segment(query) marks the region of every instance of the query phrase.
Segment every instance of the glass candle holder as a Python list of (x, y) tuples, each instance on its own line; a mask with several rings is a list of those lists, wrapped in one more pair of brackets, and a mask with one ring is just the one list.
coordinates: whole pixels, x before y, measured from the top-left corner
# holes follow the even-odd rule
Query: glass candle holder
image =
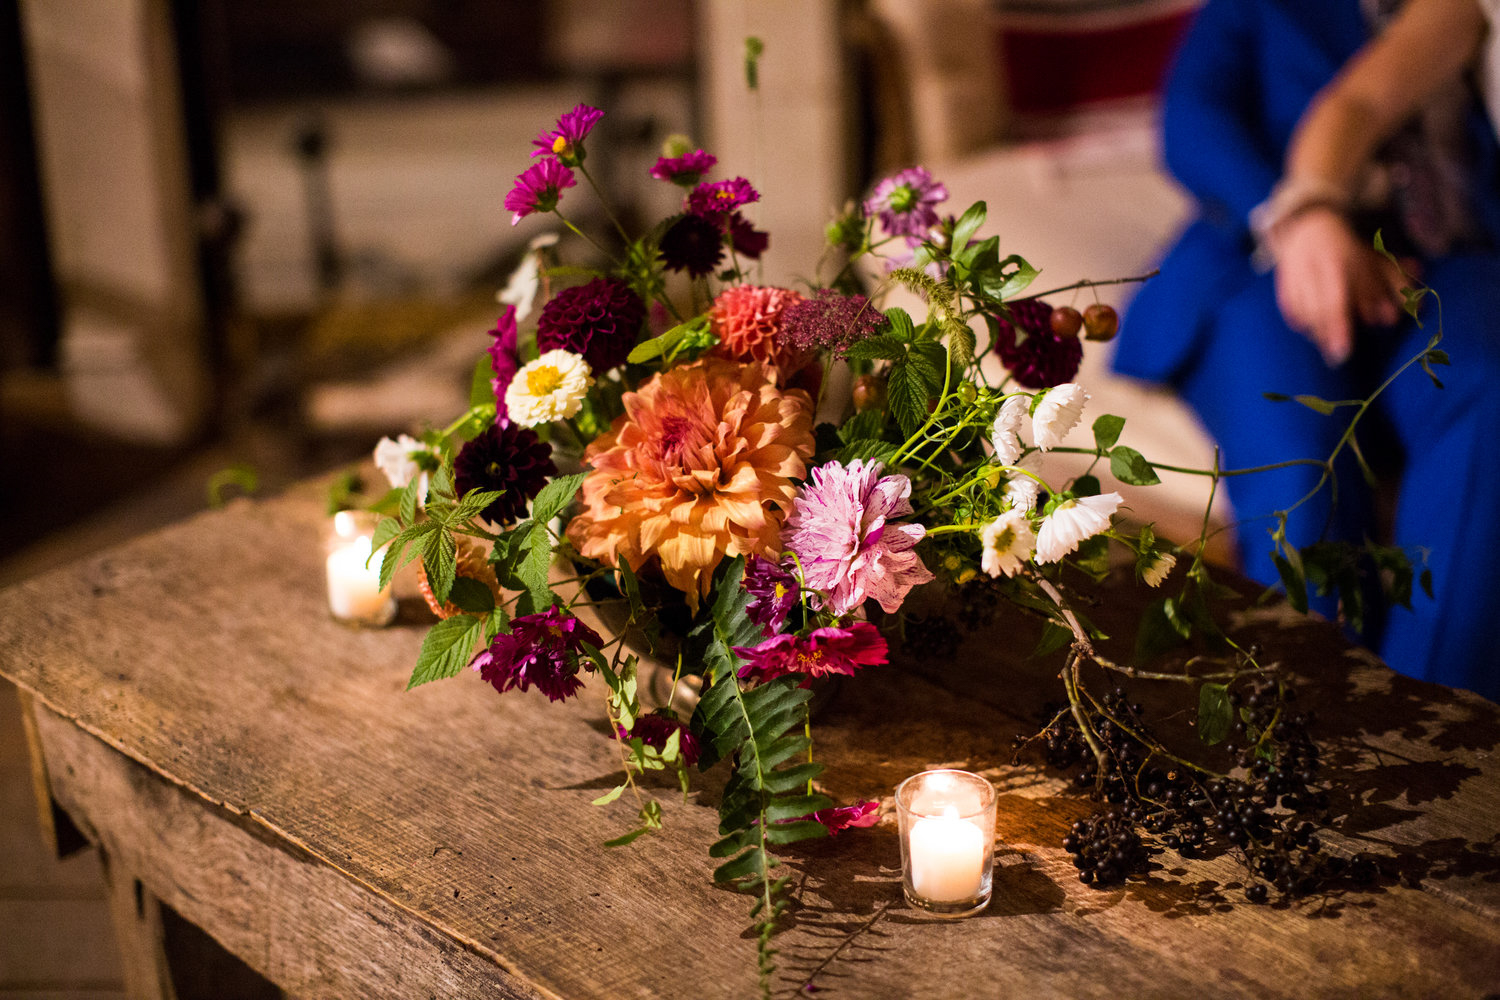
[(947, 917), (963, 917), (978, 913), (988, 905), (991, 896), (996, 814), (995, 791), (989, 781), (973, 773), (950, 769), (926, 771), (905, 779), (896, 789), (895, 800), (899, 822), (904, 894), (910, 905), (932, 914)]
[(329, 520), (325, 537), (327, 595), (330, 612), (340, 622), (369, 626), (387, 626), (396, 616), (397, 605), (390, 587), (380, 588), (381, 553), (372, 554), (372, 543), (377, 517), (372, 512), (345, 510), (338, 512)]

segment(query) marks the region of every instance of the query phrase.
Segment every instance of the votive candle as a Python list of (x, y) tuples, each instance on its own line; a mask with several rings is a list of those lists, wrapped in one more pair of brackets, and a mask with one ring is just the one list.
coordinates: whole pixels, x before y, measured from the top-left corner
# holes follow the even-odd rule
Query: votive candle
[(988, 903), (992, 889), (995, 801), (993, 786), (979, 775), (957, 770), (945, 769), (922, 772), (903, 781), (895, 792), (900, 829), (904, 894), (912, 905), (936, 915), (956, 917), (979, 913)]
[(326, 573), (328, 605), (334, 618), (343, 622), (379, 626), (389, 624), (396, 614), (396, 604), (390, 588), (380, 586), (381, 555), (377, 553), (372, 557), (374, 518), (366, 512), (346, 511), (335, 513), (327, 542)]

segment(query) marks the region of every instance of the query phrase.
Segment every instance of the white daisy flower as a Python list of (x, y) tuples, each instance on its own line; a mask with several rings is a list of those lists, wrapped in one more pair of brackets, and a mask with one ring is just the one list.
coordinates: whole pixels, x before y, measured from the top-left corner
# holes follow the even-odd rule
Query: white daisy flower
[(1033, 414), (1033, 428), (1034, 438), (1040, 450), (1047, 451), (1061, 444), (1064, 436), (1078, 424), (1084, 407), (1091, 396), (1077, 383), (1064, 383), (1050, 389), (1038, 404)]
[(994, 450), (994, 460), (1003, 465), (1014, 465), (1024, 446), (1018, 435), (1025, 418), (1029, 413), (1031, 397), (1023, 394), (1008, 397), (1002, 405), (993, 423), (991, 440)]
[(1062, 502), (1043, 520), (1037, 537), (1036, 562), (1042, 564), (1056, 562), (1076, 550), (1081, 542), (1109, 528), (1111, 516), (1124, 501), (1117, 491), (1102, 495), (1076, 498)]
[(1166, 579), (1176, 564), (1176, 556), (1170, 553), (1160, 552), (1155, 554), (1153, 560), (1142, 572), (1142, 576), (1147, 585), (1153, 588), (1159, 587)]
[[(381, 437), (374, 450), (373, 459), (377, 467), (386, 477), (393, 488), (403, 488), (422, 471), (414, 455), (428, 451), (426, 445), (406, 434), (401, 434), (394, 440), (388, 437)], [(425, 483), (422, 490), (425, 494)]]
[(594, 380), (584, 359), (578, 355), (562, 349), (554, 349), (544, 353), (537, 359), (519, 369), (505, 393), (505, 402), (510, 420), (522, 426), (530, 427), (573, 416), (581, 409), (583, 399)]
[(1013, 508), (1004, 512), (982, 529), (981, 536), (983, 551), (981, 566), (992, 577), (1003, 575), (1010, 577), (1021, 571), (1033, 552), (1036, 540), (1030, 521), (1022, 509)]

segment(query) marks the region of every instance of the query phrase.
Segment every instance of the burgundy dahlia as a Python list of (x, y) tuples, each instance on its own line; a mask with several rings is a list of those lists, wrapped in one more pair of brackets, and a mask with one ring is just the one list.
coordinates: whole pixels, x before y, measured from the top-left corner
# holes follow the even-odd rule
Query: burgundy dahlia
[(641, 298), (622, 280), (615, 278), (597, 278), (585, 284), (560, 291), (543, 307), (538, 320), (537, 342), (540, 352), (561, 348), (582, 356), (596, 378), (624, 363), (640, 333), (646, 310)]
[(639, 738), (646, 745), (660, 751), (664, 748), (673, 731), (679, 733), (679, 751), (684, 762), (690, 766), (696, 765), (701, 754), (701, 743), (691, 730), (674, 716), (659, 712), (638, 716), (632, 729), (628, 731), (616, 724), (616, 737), (621, 740)]
[(1007, 303), (1011, 317), (998, 316), (989, 318), (994, 344), (1001, 360), (1020, 384), (1029, 388), (1048, 388), (1072, 381), (1078, 370), (1082, 357), (1082, 346), (1078, 338), (1062, 338), (1052, 331), (1050, 318), (1053, 310), (1051, 306), (1037, 299), (1026, 299)]
[(583, 683), (578, 674), (580, 664), (592, 671), (592, 663), (579, 657), (584, 641), (597, 648), (604, 643), (596, 632), (573, 616), (553, 606), (542, 613), (513, 618), (507, 632), (497, 634), (488, 647), (475, 656), (470, 666), (501, 693), (514, 688), (525, 691), (534, 685), (552, 701), (561, 701), (577, 693)]
[(853, 344), (873, 336), (884, 324), (884, 315), (865, 296), (857, 294), (846, 296), (829, 289), (821, 289), (815, 298), (805, 299), (789, 307), (783, 315), (783, 338), (789, 345), (804, 350), (823, 348), (832, 350), (842, 357)]
[(540, 440), (534, 432), (501, 418), (485, 431), (463, 445), (454, 462), (455, 485), (460, 497), (472, 490), (500, 491), (502, 495), (483, 510), (481, 516), (497, 525), (509, 525), (525, 516), (527, 504), (558, 471), (552, 460), (550, 446)]
[(699, 215), (685, 214), (666, 230), (660, 241), (660, 254), (666, 268), (675, 271), (686, 271), (695, 277), (710, 274), (717, 268), (723, 257), (723, 233), (715, 223)]

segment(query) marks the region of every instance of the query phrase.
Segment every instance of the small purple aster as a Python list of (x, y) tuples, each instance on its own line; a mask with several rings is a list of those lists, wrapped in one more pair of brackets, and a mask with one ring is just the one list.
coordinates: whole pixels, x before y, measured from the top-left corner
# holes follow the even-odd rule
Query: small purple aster
[(473, 668), (500, 693), (515, 688), (525, 691), (534, 686), (552, 701), (561, 701), (577, 693), (584, 684), (578, 675), (580, 663), (589, 670), (594, 669), (587, 659), (578, 659), (584, 641), (597, 648), (604, 644), (596, 632), (570, 614), (553, 606), (542, 613), (516, 617), (510, 623), (509, 630), (496, 635), (487, 648), (479, 652), (470, 663)]
[(740, 207), (760, 200), (760, 195), (744, 177), (737, 177), (729, 180), (701, 183), (689, 193), (686, 199), (686, 210), (691, 213), (701, 215), (721, 224)]
[(800, 591), (795, 576), (773, 561), (752, 554), (746, 562), (742, 585), (752, 598), (746, 610), (751, 620), (765, 629), (768, 636), (777, 632), (784, 626), (789, 614), (799, 603)]
[(640, 334), (647, 310), (640, 297), (623, 280), (611, 277), (594, 279), (585, 284), (561, 290), (544, 306), (538, 318), (537, 345), (541, 352), (561, 348), (582, 356), (596, 378), (624, 363)]
[(846, 615), (872, 598), (888, 613), (896, 612), (912, 587), (934, 579), (914, 549), (926, 533), (920, 523), (896, 523), (894, 518), (913, 514), (910, 479), (901, 474), (881, 477), (882, 463), (856, 460), (846, 466), (834, 461), (815, 469), (799, 491), (782, 531), (783, 545), (795, 553), (803, 570), (803, 585), (827, 595), (823, 605), (835, 615)]
[(650, 171), (650, 175), (654, 178), (690, 188), (698, 184), (704, 174), (717, 164), (717, 157), (700, 149), (693, 152), (675, 157), (660, 157)]
[(481, 512), (481, 516), (499, 526), (514, 523), (526, 514), (526, 505), (558, 471), (551, 457), (551, 446), (544, 442), (532, 431), (502, 418), (474, 438), (463, 445), (454, 461), (455, 486), (460, 498), (475, 489), (486, 491), (499, 491), (502, 495)]
[(646, 745), (659, 751), (663, 750), (672, 733), (679, 733), (679, 751), (684, 762), (689, 766), (696, 765), (701, 755), (701, 743), (688, 727), (671, 714), (664, 714), (666, 710), (661, 711), (639, 716), (635, 720), (633, 728), (628, 731), (616, 723), (616, 738), (622, 740), (638, 738)]
[(723, 235), (719, 227), (712, 221), (699, 215), (685, 214), (669, 227), (660, 239), (659, 250), (664, 265), (669, 271), (687, 271), (691, 276), (699, 277), (712, 273), (723, 259)]
[(879, 182), (863, 207), (867, 216), (878, 216), (882, 227), (888, 235), (925, 238), (930, 229), (940, 221), (935, 206), (948, 199), (948, 191), (944, 185), (934, 180), (925, 168), (918, 166), (901, 171)]
[(846, 296), (829, 289), (820, 289), (815, 298), (806, 298), (787, 308), (782, 319), (782, 338), (788, 344), (804, 350), (829, 349), (842, 358), (853, 344), (873, 336), (885, 322), (884, 314), (863, 295), (857, 294)]
[(496, 399), (497, 417), (503, 418), (508, 415), (504, 396), (520, 366), (518, 350), (518, 331), (515, 306), (508, 306), (498, 319), (496, 326), (489, 334), (494, 338), (488, 350), (494, 375), (490, 383)]
[(758, 230), (737, 210), (728, 221), (728, 231), (733, 249), (738, 255), (752, 259), (759, 259), (769, 246), (769, 233)]
[(819, 628), (804, 638), (790, 633), (777, 634), (754, 647), (735, 647), (733, 651), (746, 661), (737, 673), (740, 678), (764, 682), (791, 675), (801, 675), (808, 679), (836, 675), (854, 675), (860, 667), (885, 664), (888, 660), (888, 643), (875, 626), (867, 622), (856, 622), (847, 628), (835, 627)]
[(512, 226), (529, 214), (552, 211), (556, 208), (562, 190), (576, 185), (576, 178), (573, 172), (557, 160), (549, 158), (531, 166), (517, 177), (515, 185), (504, 199), (504, 207), (513, 212)]
[(1001, 360), (1020, 384), (1029, 388), (1047, 388), (1073, 381), (1081, 364), (1083, 349), (1078, 337), (1060, 337), (1050, 328), (1053, 307), (1037, 299), (1025, 299), (1008, 303), (1009, 319), (1003, 316), (988, 317), (995, 348)]
[(537, 147), (532, 153), (532, 157), (555, 156), (564, 166), (578, 166), (586, 156), (581, 142), (603, 116), (603, 111), (581, 103), (570, 111), (563, 114), (559, 119), (557, 128), (540, 134), (532, 143)]

